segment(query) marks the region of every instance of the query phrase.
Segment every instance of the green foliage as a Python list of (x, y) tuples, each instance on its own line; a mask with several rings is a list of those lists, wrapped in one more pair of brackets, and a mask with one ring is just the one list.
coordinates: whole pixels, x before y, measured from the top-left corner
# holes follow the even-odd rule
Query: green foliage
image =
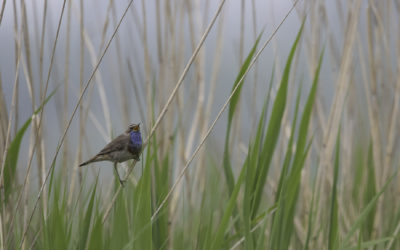
[(133, 234), (135, 239), (133, 242), (133, 247), (136, 249), (152, 249), (152, 237), (151, 208), (151, 178), (150, 151), (150, 147), (148, 147), (146, 163), (144, 169), (142, 176), (135, 190), (134, 199), (134, 215)]
[(223, 163), (225, 174), (226, 179), (229, 191), (232, 192), (234, 187), (234, 178), (230, 161), (229, 148), (229, 142), (230, 134), (234, 113), (240, 97), (241, 89), (242, 89), (244, 80), (240, 81), (243, 77), (245, 73), (248, 69), (255, 53), (259, 42), (262, 35), (262, 32), (258, 37), (254, 45), (243, 64), (237, 76), (233, 86), (232, 91), (237, 87), (235, 94), (234, 92), (229, 105), (228, 116), (228, 122), (226, 135), (225, 140), (224, 154)]

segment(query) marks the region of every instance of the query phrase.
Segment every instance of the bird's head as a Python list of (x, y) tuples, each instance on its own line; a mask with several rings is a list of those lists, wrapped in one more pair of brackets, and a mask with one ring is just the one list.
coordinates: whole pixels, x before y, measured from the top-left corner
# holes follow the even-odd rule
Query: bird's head
[(127, 133), (134, 132), (140, 132), (140, 123), (136, 124), (133, 124), (129, 125), (128, 130), (127, 128)]

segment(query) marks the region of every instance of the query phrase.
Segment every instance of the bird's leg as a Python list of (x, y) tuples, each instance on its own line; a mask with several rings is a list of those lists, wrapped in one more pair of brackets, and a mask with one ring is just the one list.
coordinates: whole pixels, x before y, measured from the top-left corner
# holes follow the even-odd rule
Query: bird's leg
[(140, 161), (140, 157), (139, 154), (136, 154), (133, 159), (137, 161)]
[(117, 167), (117, 163), (114, 163), (114, 168), (117, 175), (119, 179), (119, 181), (122, 187), (124, 187), (124, 182), (121, 178), (118, 171)]

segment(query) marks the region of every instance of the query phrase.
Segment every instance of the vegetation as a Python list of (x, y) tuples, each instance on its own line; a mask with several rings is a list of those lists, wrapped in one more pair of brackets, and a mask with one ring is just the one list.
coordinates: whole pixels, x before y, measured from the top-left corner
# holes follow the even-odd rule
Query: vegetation
[[(311, 1), (293, 1), (274, 29), (267, 19), (263, 31), (258, 28), (260, 1), (240, 1), (240, 25), (238, 41), (224, 36), (232, 2), (192, 1), (107, 1), (98, 6), (93, 2), (65, 0), (57, 4), (45, 0), (33, 3), (2, 1), (0, 15), (0, 33), (13, 21), (15, 37), (0, 36), (0, 40), (14, 42), (14, 59), (0, 62), (0, 158), (1, 165), (0, 249), (359, 249), (399, 249), (400, 213), (398, 172), (400, 150), (398, 146), (400, 91), (400, 32), (397, 27), (400, 7), (396, 1), (364, 2), (359, 0), (322, 3)], [(141, 161), (119, 164), (128, 181), (122, 188), (111, 167), (96, 167), (110, 164), (102, 162), (78, 169), (78, 164), (94, 153), (129, 124), (141, 120), (145, 142)], [(289, 47), (280, 52), (276, 45), (290, 18), (298, 26)], [(234, 43), (236, 62), (225, 56), (223, 44)], [(261, 60), (270, 60), (274, 67), (266, 67)], [(25, 94), (29, 95), (30, 107), (22, 100)], [(94, 28), (89, 18), (97, 18)], [(335, 28), (339, 30), (339, 36), (332, 35)], [(223, 71), (238, 66), (236, 71)]]

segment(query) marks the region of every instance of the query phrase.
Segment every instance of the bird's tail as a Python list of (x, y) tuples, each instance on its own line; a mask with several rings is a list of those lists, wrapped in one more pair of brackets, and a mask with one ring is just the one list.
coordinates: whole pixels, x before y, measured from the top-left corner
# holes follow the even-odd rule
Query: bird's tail
[(92, 162), (89, 160), (87, 161), (82, 163), (78, 166), (80, 167), (84, 166)]
[(99, 157), (98, 156), (97, 154), (96, 156), (95, 156), (87, 161), (84, 162), (79, 165), (79, 167), (81, 167), (89, 164), (95, 162), (100, 161)]

